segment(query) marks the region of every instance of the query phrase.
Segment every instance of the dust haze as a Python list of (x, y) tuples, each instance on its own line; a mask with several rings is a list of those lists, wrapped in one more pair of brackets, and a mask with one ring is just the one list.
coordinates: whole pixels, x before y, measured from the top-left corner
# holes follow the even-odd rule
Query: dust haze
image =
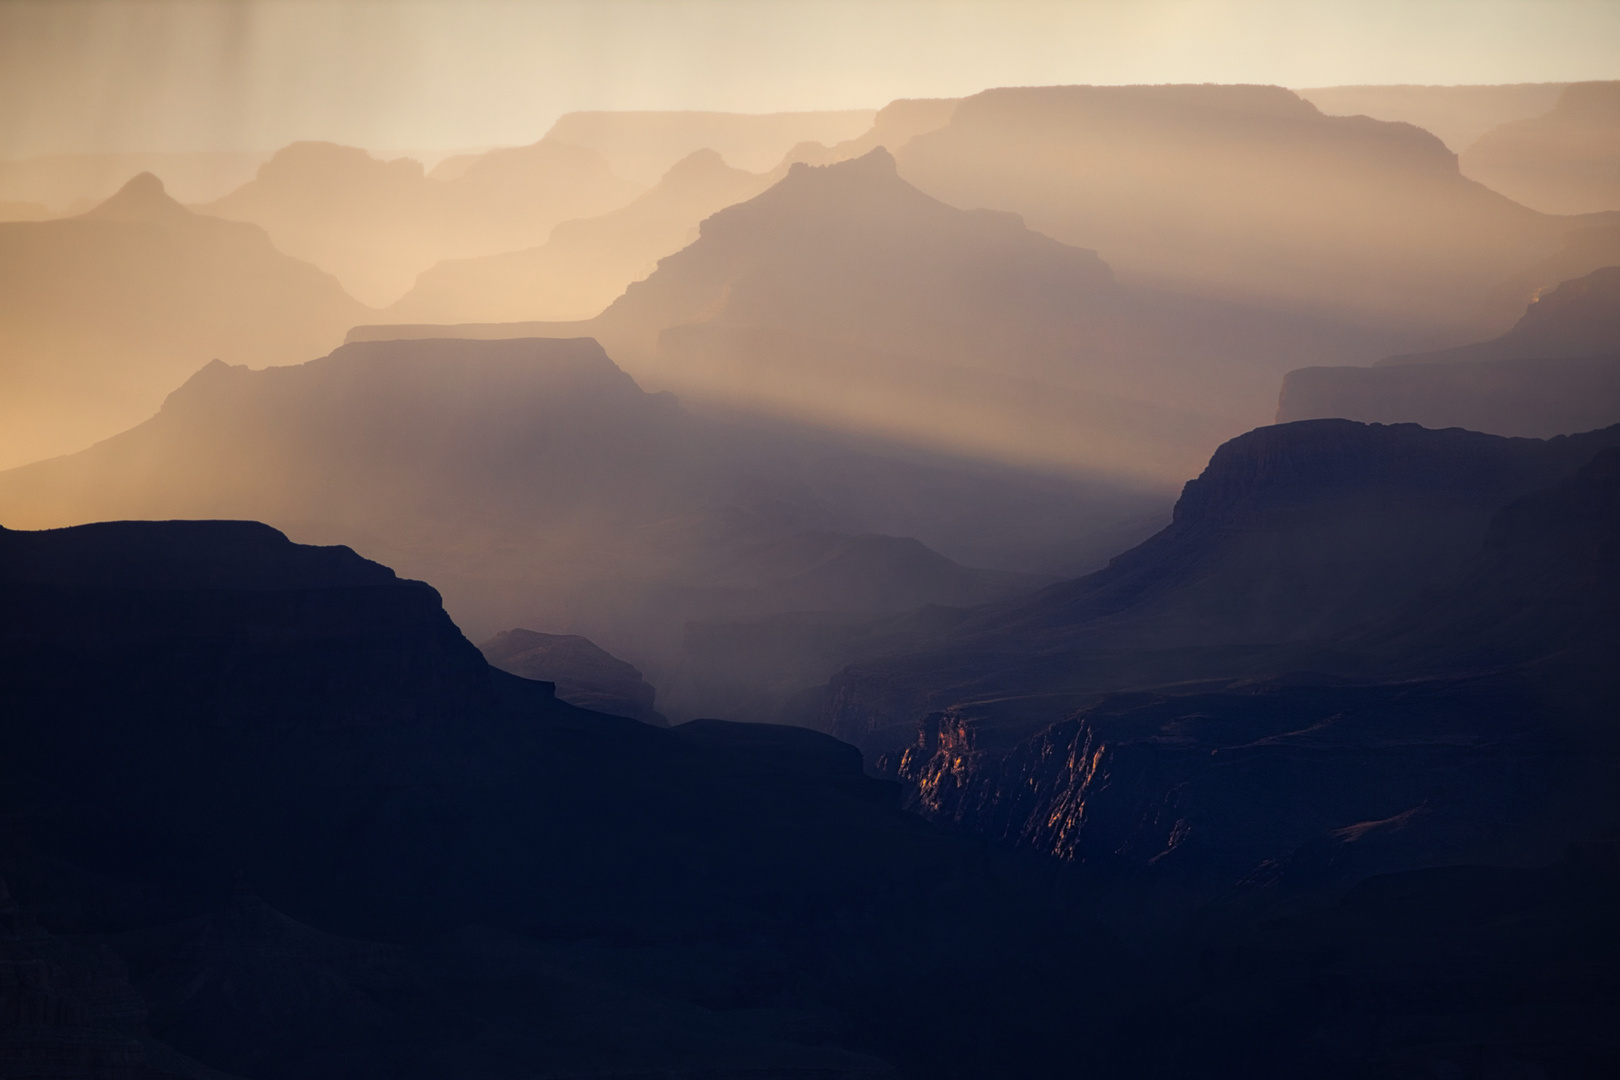
[(138, 3), (0, 4), (0, 968), (0, 1015), (24, 1018), (0, 1045), (0, 1075), (159, 1078), (877, 1077), (1603, 1075), (1612, 1070), (1620, 707), (1620, 12), (1591, 3), (977, 2)]

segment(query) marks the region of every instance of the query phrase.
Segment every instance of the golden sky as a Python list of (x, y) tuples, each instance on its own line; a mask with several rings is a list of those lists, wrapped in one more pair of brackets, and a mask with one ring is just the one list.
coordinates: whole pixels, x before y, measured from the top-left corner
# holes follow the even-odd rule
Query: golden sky
[(1298, 87), (1354, 83), (1483, 83), (1620, 78), (1620, 2), (1610, 0), (450, 0), (0, 0), (0, 158), (67, 150), (268, 150), (300, 138), (320, 138), (378, 148), (447, 148), (531, 142), (562, 112), (578, 109), (713, 109), (755, 112), (879, 106), (899, 96), (958, 96), (996, 85), (1158, 82), (1268, 82)]

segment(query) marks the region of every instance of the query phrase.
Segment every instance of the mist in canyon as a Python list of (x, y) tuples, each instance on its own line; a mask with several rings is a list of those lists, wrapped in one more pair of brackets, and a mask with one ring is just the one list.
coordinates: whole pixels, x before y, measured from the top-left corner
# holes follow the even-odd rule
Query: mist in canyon
[(302, 1080), (306, 1078), (1610, 1076), (1620, 1064), (1608, 1022), (1620, 1000), (1620, 680), (1620, 71), (1620, 21), (1603, 5), (1300, 5), (1284, 27), (1268, 4), (607, 4), (7, 5), (0, 13), (0, 966), (0, 1076), (125, 1080)]

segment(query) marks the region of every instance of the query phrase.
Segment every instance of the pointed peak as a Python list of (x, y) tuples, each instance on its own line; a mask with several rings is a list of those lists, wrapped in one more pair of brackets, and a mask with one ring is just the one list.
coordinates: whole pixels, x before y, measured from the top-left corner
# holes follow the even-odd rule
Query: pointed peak
[(196, 216), (168, 195), (161, 180), (151, 172), (142, 172), (131, 179), (116, 193), (81, 217), (86, 219), (101, 220), (154, 222), (192, 220)]

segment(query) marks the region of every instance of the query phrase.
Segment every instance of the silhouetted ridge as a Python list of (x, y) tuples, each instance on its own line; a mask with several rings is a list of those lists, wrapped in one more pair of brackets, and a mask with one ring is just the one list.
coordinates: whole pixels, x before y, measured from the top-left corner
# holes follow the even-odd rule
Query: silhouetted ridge
[(1172, 515), (1178, 523), (1240, 523), (1264, 511), (1365, 490), (1390, 498), (1414, 493), (1423, 498), (1502, 500), (1505, 492), (1524, 489), (1574, 467), (1599, 435), (1554, 440), (1545, 445), (1457, 429), (1434, 431), (1412, 424), (1385, 425), (1326, 419), (1268, 426), (1233, 439), (1218, 448), (1203, 473), (1187, 483)]
[(41, 586), (124, 589), (235, 589), (258, 590), (318, 589), (376, 585), (396, 581), (393, 570), (357, 556), (349, 547), (315, 547), (293, 544), (279, 530), (251, 521), (102, 522), (47, 531), (14, 531), (0, 527), (0, 586)]
[(191, 212), (168, 196), (156, 176), (144, 172), (87, 214), (44, 221), (0, 223), (0, 323), (6, 330), (0, 361), (0, 466), (8, 467), (81, 449), (149, 417), (166, 394), (210, 359), (260, 366), (298, 362), (328, 350), (366, 312), (331, 276), (276, 249), (263, 229)]
[(1455, 157), (1437, 137), (1416, 127), (1358, 116), (1325, 116), (1309, 103), (1278, 87), (1210, 86), (1075, 86), (992, 89), (962, 100), (945, 126), (913, 138), (898, 153), (901, 175), (928, 193), (958, 206), (983, 206), (1018, 212), (1033, 229), (1097, 252), (1127, 281), (1164, 283), (1181, 291), (1256, 301), (1416, 331), (1424, 326), (1456, 333), (1475, 324), (1485, 294), (1507, 277), (1555, 251), (1566, 223), (1536, 213), (1460, 175)]
[[(707, 720), (673, 731), (575, 709), (534, 684), (491, 669), (444, 615), (428, 586), (391, 579), (356, 589), (298, 570), (286, 589), (197, 587), (180, 572), (143, 590), (68, 583), (0, 587), (0, 1023), (0, 1070), (9, 1076), (223, 1080), (214, 1069), (253, 1080), (702, 1076), (870, 1079), (928, 1073), (940, 1037), (970, 1024), (983, 1063), (1048, 1059), (1071, 1039), (1009, 1037), (985, 1007), (1025, 1010), (1049, 992), (1045, 979), (1029, 984), (1025, 958), (1062, 956), (1066, 972), (1129, 966), (1083, 914), (1053, 907), (1020, 863), (933, 830), (897, 809), (895, 784), (863, 775), (859, 753), (819, 732)], [(289, 566), (332, 554), (299, 550), (249, 522), (154, 522), (0, 537), (44, 549), (43, 562), (186, 562), (204, 535), (219, 540), (209, 581), (262, 582), (267, 548)], [(1087, 1018), (1114, 1014), (1090, 979), (1063, 979), (1062, 1002)]]

